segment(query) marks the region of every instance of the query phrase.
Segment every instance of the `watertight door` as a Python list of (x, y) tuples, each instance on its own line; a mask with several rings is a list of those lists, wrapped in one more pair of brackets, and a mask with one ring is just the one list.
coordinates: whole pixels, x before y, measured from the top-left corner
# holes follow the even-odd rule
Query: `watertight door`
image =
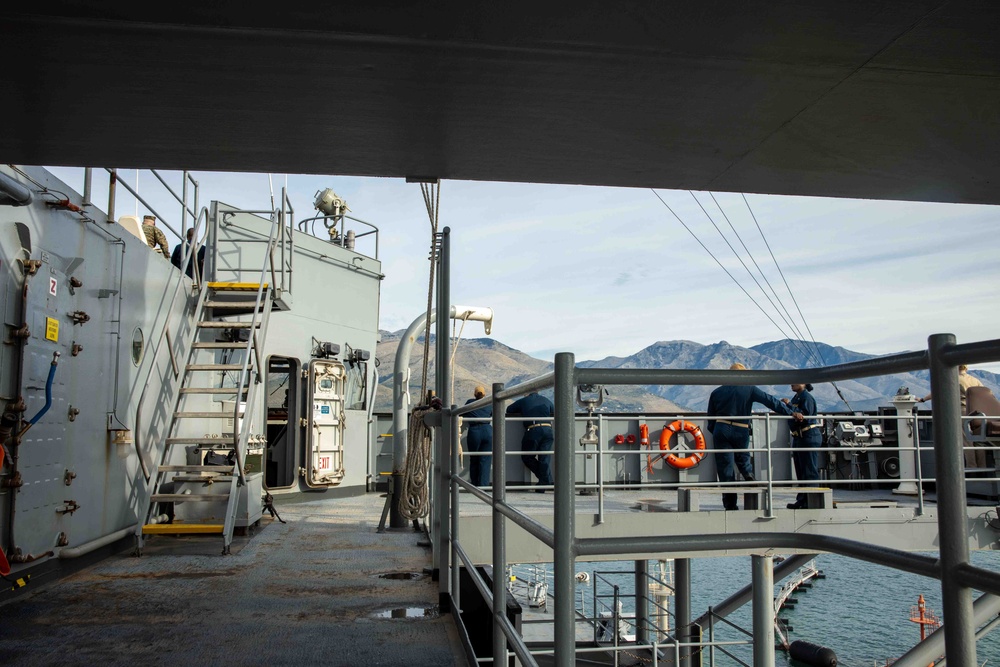
[(337, 485), (343, 480), (345, 474), (344, 463), (343, 433), (345, 424), (344, 405), (344, 393), (346, 374), (343, 364), (334, 360), (313, 360), (309, 367), (309, 389), (311, 410), (308, 419), (308, 427), (306, 437), (306, 484), (311, 487), (325, 487)]

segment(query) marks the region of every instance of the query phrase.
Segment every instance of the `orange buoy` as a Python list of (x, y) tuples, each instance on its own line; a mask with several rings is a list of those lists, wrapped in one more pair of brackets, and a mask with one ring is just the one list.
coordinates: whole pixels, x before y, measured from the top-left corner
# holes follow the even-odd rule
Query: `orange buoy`
[(704, 456), (704, 451), (706, 447), (706, 441), (700, 428), (695, 424), (688, 421), (677, 420), (665, 426), (660, 435), (660, 450), (670, 450), (670, 440), (673, 435), (683, 431), (691, 434), (694, 438), (694, 450), (684, 456), (680, 456), (672, 452), (665, 456), (667, 463), (677, 469), (689, 469), (698, 465)]

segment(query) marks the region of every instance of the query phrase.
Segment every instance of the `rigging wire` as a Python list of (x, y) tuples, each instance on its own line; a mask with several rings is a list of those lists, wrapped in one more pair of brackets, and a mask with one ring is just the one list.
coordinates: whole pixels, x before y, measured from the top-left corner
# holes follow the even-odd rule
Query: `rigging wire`
[(738, 232), (714, 194), (709, 192), (710, 196), (750, 259), (784, 313), (783, 320), (791, 326), (799, 338), (806, 346), (807, 352), (812, 359), (819, 362), (819, 365), (823, 365), (822, 358), (816, 354), (816, 350), (810, 347), (806, 338), (795, 322), (795, 318), (791, 314), (756, 260), (753, 253), (748, 247), (739, 232)]
[[(780, 275), (785, 286), (808, 333), (818, 355), (823, 365), (827, 365), (824, 356), (793, 293), (784, 274), (779, 265), (759, 223), (744, 193), (740, 193), (750, 214)], [(852, 413), (853, 409), (836, 383), (831, 381), (831, 384), (836, 391), (839, 397), (845, 404)]]
[[(438, 230), (440, 191), (440, 181), (431, 184), (425, 183), (420, 184), (421, 190), (431, 226), (431, 237), (430, 262), (423, 355), (420, 401), (426, 400), (427, 381), (429, 362), (429, 343), (435, 274), (435, 270), (438, 259)], [(438, 314), (443, 318), (446, 314)]]
[(654, 189), (650, 188), (653, 193), (678, 221), (698, 243), (713, 259), (740, 289), (781, 333), (787, 337), (789, 337), (774, 320), (732, 274), (690, 228)]
[[(733, 253), (779, 316), (783, 319), (784, 323), (795, 331), (795, 327), (782, 315), (781, 311), (767, 293), (739, 254), (696, 196), (693, 191), (687, 190), (709, 220), (712, 225), (716, 230)], [(799, 352), (803, 354), (803, 350), (798, 341), (794, 340), (793, 336), (788, 334), (779, 327), (779, 330), (786, 339), (790, 340)], [(808, 346), (804, 352), (809, 357)]]

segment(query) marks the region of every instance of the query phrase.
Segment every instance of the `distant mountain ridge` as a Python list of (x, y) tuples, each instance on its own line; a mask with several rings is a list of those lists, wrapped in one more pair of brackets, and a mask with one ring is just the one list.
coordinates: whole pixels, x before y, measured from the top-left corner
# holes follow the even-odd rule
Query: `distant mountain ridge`
[[(607, 357), (600, 360), (578, 361), (578, 367), (623, 368), (724, 369), (737, 362), (756, 370), (779, 370), (820, 366), (812, 350), (816, 350), (824, 365), (848, 363), (877, 357), (827, 344), (785, 339), (745, 348), (723, 341), (706, 345), (687, 340), (659, 341), (627, 357)], [(509, 386), (552, 370), (552, 363), (537, 359), (492, 339), (481, 338), (461, 340), (456, 357), (456, 403), (466, 400), (475, 385), (481, 383), (488, 387), (493, 382), (504, 382)], [(713, 387), (695, 386), (649, 386), (645, 387), (608, 387), (610, 394), (605, 400), (607, 410), (638, 412), (704, 411)], [(839, 389), (853, 410), (871, 410), (887, 404), (900, 387), (907, 387), (918, 396), (929, 394), (929, 372), (923, 371), (838, 382)], [(391, 410), (391, 370), (399, 340), (403, 332), (383, 332), (378, 348), (382, 379), (377, 410), (385, 402)], [(821, 411), (844, 411), (848, 408), (830, 383), (816, 384), (813, 394)], [(422, 365), (422, 336), (413, 349), (411, 364), (411, 391), (418, 392)], [(1000, 396), (1000, 375), (973, 369), (972, 374)], [(791, 396), (788, 385), (760, 387), (780, 397)]]

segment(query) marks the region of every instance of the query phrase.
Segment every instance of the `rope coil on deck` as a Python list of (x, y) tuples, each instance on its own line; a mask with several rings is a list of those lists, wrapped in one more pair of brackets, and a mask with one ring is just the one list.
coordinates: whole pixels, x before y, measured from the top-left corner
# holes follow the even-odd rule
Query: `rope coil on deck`
[(408, 430), (408, 447), (400, 492), (399, 512), (408, 520), (418, 519), (429, 515), (428, 474), (431, 455), (431, 430), (424, 422), (424, 415), (431, 412), (431, 408), (417, 407), (411, 412)]

